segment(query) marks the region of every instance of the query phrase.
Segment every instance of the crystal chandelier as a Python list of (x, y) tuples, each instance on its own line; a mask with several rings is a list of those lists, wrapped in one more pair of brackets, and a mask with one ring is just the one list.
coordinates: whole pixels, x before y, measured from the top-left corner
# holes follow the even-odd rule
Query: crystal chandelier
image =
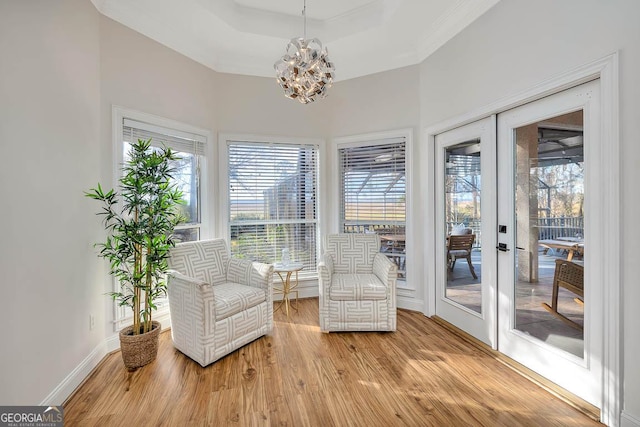
[(286, 54), (274, 64), (278, 82), (283, 89), (286, 97), (297, 100), (301, 103), (306, 104), (315, 100), (318, 95), (321, 99), (327, 96), (326, 92), (332, 85), (335, 70), (334, 65), (329, 59), (327, 50), (317, 38), (306, 40), (306, 0), (305, 0), (302, 13), (304, 20), (304, 38), (293, 38), (287, 46)]

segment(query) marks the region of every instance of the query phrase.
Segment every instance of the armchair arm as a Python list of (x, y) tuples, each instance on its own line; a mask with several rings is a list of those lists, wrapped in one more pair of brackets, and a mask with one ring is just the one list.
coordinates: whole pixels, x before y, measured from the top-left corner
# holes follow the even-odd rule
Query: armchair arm
[[(174, 288), (182, 288), (186, 289), (191, 288), (196, 288), (201, 289), (206, 286), (211, 287), (207, 282), (196, 279), (185, 275), (175, 270), (167, 270), (167, 289), (170, 283)], [(213, 296), (213, 290), (212, 293)]]
[(334, 269), (333, 259), (330, 254), (325, 252), (321, 256), (318, 265), (319, 278), (321, 285), (326, 284), (327, 287), (330, 283)]
[(329, 298), (332, 276), (334, 269), (333, 259), (331, 255), (325, 252), (321, 256), (318, 265), (319, 293), (319, 302), (320, 326), (322, 331), (328, 332), (330, 323), (329, 308)]
[[(208, 336), (213, 333), (215, 326), (216, 310), (214, 300), (214, 287), (206, 282), (190, 277), (170, 269), (167, 273), (167, 286), (172, 326), (172, 335), (177, 345), (182, 350), (188, 349), (191, 341), (191, 336)], [(199, 348), (198, 354), (203, 350)]]
[(227, 268), (227, 280), (233, 282), (249, 286), (257, 287), (263, 289), (271, 294), (273, 283), (273, 276), (274, 268), (272, 264), (267, 264), (236, 258), (230, 258)]
[(373, 273), (384, 283), (394, 287), (397, 280), (397, 267), (388, 257), (381, 253), (377, 253), (374, 258), (373, 267)]

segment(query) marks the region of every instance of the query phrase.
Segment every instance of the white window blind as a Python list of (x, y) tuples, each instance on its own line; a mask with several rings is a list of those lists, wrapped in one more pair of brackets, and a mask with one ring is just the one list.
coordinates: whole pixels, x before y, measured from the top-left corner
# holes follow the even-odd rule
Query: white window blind
[(136, 141), (139, 139), (147, 140), (151, 138), (153, 146), (170, 148), (176, 152), (193, 154), (205, 156), (206, 138), (203, 136), (182, 131), (158, 126), (126, 118), (123, 118), (123, 131), (126, 141)]
[(177, 226), (174, 233), (177, 241), (188, 241), (199, 240), (201, 224), (201, 190), (200, 186), (201, 174), (201, 165), (205, 156), (206, 140), (204, 136), (142, 122), (127, 118), (123, 118), (123, 160), (127, 158), (131, 143), (139, 139), (150, 140), (153, 147), (163, 147), (170, 148), (175, 151), (179, 158), (174, 164), (175, 171), (173, 175), (174, 181), (178, 188), (182, 191), (185, 204), (180, 206), (186, 221)]
[(271, 263), (280, 261), (282, 248), (289, 249), (292, 261), (304, 263), (304, 272), (316, 272), (317, 204), (317, 167), (318, 149), (316, 145), (264, 143), (233, 141), (228, 141), (229, 183), (228, 191), (229, 211), (229, 228), (231, 248), (234, 255), (258, 261)]
[(404, 231), (406, 216), (405, 137), (399, 137), (379, 141), (365, 142), (360, 144), (339, 149), (341, 189), (341, 219), (344, 232), (354, 232), (373, 231), (386, 228)]
[(406, 245), (406, 171), (405, 165), (406, 141), (405, 136), (372, 141), (364, 141), (339, 148), (340, 194), (340, 213), (342, 231), (346, 233), (358, 233), (367, 232), (381, 235), (381, 251), (398, 265), (398, 276), (402, 281), (405, 277)]

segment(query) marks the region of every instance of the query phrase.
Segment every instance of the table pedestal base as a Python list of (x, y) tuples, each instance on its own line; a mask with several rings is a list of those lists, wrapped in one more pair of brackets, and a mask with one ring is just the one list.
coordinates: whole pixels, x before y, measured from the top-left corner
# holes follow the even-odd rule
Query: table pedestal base
[[(274, 311), (278, 311), (284, 305), (286, 313), (287, 318), (289, 317), (289, 313), (290, 309), (298, 310), (298, 300), (299, 292), (297, 288), (298, 286), (298, 271), (295, 271), (295, 282), (293, 285), (291, 282), (291, 277), (294, 271), (286, 271), (286, 275), (284, 278), (281, 272), (278, 271), (277, 273), (281, 280), (282, 284), (281, 288), (274, 286), (274, 292), (282, 293), (283, 297), (279, 304)], [(295, 308), (291, 303), (289, 295), (292, 293), (295, 293)]]

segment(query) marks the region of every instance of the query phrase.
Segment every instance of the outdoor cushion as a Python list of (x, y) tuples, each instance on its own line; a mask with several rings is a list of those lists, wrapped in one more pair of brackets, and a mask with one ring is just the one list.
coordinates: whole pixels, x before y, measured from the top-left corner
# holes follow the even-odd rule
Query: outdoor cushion
[(455, 225), (451, 231), (451, 235), (461, 235), (472, 234), (472, 229), (467, 227), (464, 224), (460, 223), (462, 224)]

